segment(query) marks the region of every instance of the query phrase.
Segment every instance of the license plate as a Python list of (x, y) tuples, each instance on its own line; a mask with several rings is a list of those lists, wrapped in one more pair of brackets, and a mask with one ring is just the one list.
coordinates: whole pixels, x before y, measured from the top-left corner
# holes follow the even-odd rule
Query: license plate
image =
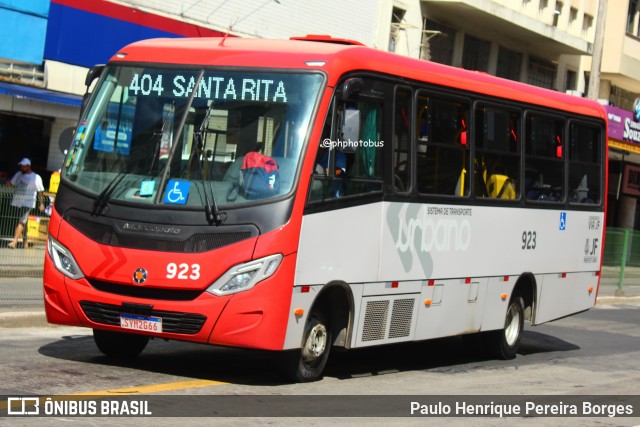
[(120, 316), (120, 324), (121, 328), (147, 332), (153, 332), (158, 333), (162, 332), (162, 318), (158, 317), (139, 315), (122, 313)]

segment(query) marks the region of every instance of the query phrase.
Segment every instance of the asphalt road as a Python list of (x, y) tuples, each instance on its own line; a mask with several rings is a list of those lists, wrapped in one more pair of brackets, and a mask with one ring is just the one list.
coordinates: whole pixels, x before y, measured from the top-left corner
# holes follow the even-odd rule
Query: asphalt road
[[(67, 327), (25, 327), (0, 329), (0, 375), (3, 379), (0, 395), (63, 394), (90, 393), (113, 396), (131, 394), (141, 399), (150, 399), (155, 411), (159, 405), (193, 404), (196, 411), (205, 411), (197, 402), (217, 405), (224, 396), (257, 396), (258, 401), (279, 396), (285, 396), (284, 412), (310, 405), (308, 412), (316, 414), (321, 409), (327, 416), (336, 415), (357, 398), (378, 395), (390, 397), (376, 407), (375, 402), (364, 400), (363, 414), (375, 413), (400, 395), (470, 400), (474, 396), (543, 396), (567, 401), (572, 395), (593, 396), (615, 394), (639, 397), (640, 391), (640, 325), (639, 306), (626, 303), (604, 304), (588, 312), (525, 330), (521, 350), (514, 360), (504, 361), (473, 355), (458, 337), (408, 344), (356, 350), (332, 354), (323, 380), (307, 384), (288, 384), (281, 381), (275, 369), (278, 355), (262, 352), (222, 348), (179, 342), (152, 341), (139, 358), (127, 361), (106, 359), (96, 348), (88, 329)], [(297, 416), (284, 418), (151, 418), (129, 419), (60, 417), (32, 419), (12, 418), (10, 425), (56, 425), (72, 423), (99, 425), (123, 424), (141, 426), (184, 425), (226, 425), (237, 426), (251, 424), (288, 425), (438, 425), (482, 425), (513, 424), (539, 426), (630, 426), (640, 424), (640, 418), (612, 418), (605, 416), (594, 418), (523, 418), (504, 420), (493, 418), (450, 418), (322, 417), (304, 418)], [(232, 401), (226, 410), (236, 410), (238, 415), (250, 413), (245, 401)], [(286, 396), (306, 396), (308, 400), (287, 401)], [(335, 397), (329, 403), (323, 396)]]
[[(152, 399), (152, 404), (170, 407), (190, 403), (197, 406), (199, 400), (180, 401), (180, 396), (200, 396), (208, 406), (216, 403), (211, 398), (223, 396), (261, 396), (309, 396), (309, 401), (279, 403), (303, 408), (311, 404), (315, 411), (326, 406), (326, 416), (335, 413), (357, 396), (380, 395), (395, 399), (404, 395), (459, 398), (477, 395), (558, 397), (567, 400), (572, 395), (598, 396), (612, 394), (640, 397), (640, 294), (640, 274), (633, 269), (627, 273), (620, 297), (615, 271), (603, 274), (596, 308), (581, 314), (525, 330), (521, 350), (515, 360), (499, 361), (473, 355), (458, 337), (414, 343), (333, 353), (327, 366), (325, 378), (312, 384), (288, 384), (281, 381), (276, 369), (278, 359), (276, 354), (178, 342), (152, 341), (140, 357), (132, 361), (116, 361), (105, 358), (96, 348), (89, 329), (47, 325), (43, 312), (41, 278), (0, 278), (0, 375), (3, 379), (0, 395), (99, 393), (113, 395), (129, 394)], [(298, 417), (282, 418), (160, 418), (118, 419), (118, 424), (139, 426), (184, 425), (245, 425), (249, 424), (290, 425), (442, 425), (497, 425), (496, 418), (472, 418)], [(560, 425), (565, 426), (640, 425), (640, 418), (603, 418), (512, 418), (503, 422), (537, 426)], [(62, 422), (98, 425), (113, 425), (114, 418), (54, 418), (33, 419), (11, 418), (10, 425), (58, 425)], [(247, 412), (247, 401), (236, 401), (225, 407), (228, 411)], [(365, 401), (364, 406), (379, 410), (390, 402)], [(346, 396), (336, 402), (313, 396)], [(170, 401), (157, 401), (158, 396), (169, 396)]]

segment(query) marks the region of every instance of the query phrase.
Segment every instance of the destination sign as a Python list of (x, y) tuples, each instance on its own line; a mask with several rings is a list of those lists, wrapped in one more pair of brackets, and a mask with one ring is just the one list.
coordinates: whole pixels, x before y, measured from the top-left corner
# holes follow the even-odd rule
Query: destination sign
[(168, 96), (189, 98), (195, 89), (196, 91), (195, 97), (214, 100), (231, 100), (287, 103), (287, 91), (284, 81), (254, 76), (239, 76), (227, 77), (204, 75), (196, 89), (196, 76), (174, 75), (168, 77), (162, 74), (141, 74), (135, 73), (132, 78), (128, 88), (135, 96)]

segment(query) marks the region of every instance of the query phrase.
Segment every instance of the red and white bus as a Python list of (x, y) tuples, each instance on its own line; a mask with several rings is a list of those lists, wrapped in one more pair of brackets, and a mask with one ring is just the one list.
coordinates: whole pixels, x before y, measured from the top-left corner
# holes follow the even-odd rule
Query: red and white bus
[(223, 39), (157, 39), (130, 44), (115, 55), (104, 68), (81, 117), (62, 170), (60, 186), (50, 224), (44, 279), (45, 312), (50, 323), (92, 327), (97, 348), (110, 357), (137, 356), (151, 337), (283, 352), (285, 374), (297, 382), (321, 378), (331, 347), (353, 348), (462, 335), (501, 358), (515, 358), (525, 319), (536, 325), (586, 310), (595, 305), (603, 247), (607, 154), (605, 112), (596, 102), (478, 73), (403, 57), (320, 35), (289, 40)]

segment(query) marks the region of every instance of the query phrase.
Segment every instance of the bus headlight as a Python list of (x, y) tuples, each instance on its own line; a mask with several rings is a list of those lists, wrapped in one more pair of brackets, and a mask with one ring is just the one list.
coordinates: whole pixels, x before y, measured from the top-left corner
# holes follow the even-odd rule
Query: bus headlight
[(47, 248), (49, 256), (50, 256), (55, 266), (61, 273), (70, 278), (75, 279), (79, 279), (85, 277), (69, 250), (52, 237), (49, 234)]
[(222, 296), (247, 290), (251, 288), (261, 281), (273, 275), (277, 269), (283, 257), (281, 254), (276, 254), (245, 263), (237, 265), (231, 268), (210, 286), (206, 291), (210, 293)]

